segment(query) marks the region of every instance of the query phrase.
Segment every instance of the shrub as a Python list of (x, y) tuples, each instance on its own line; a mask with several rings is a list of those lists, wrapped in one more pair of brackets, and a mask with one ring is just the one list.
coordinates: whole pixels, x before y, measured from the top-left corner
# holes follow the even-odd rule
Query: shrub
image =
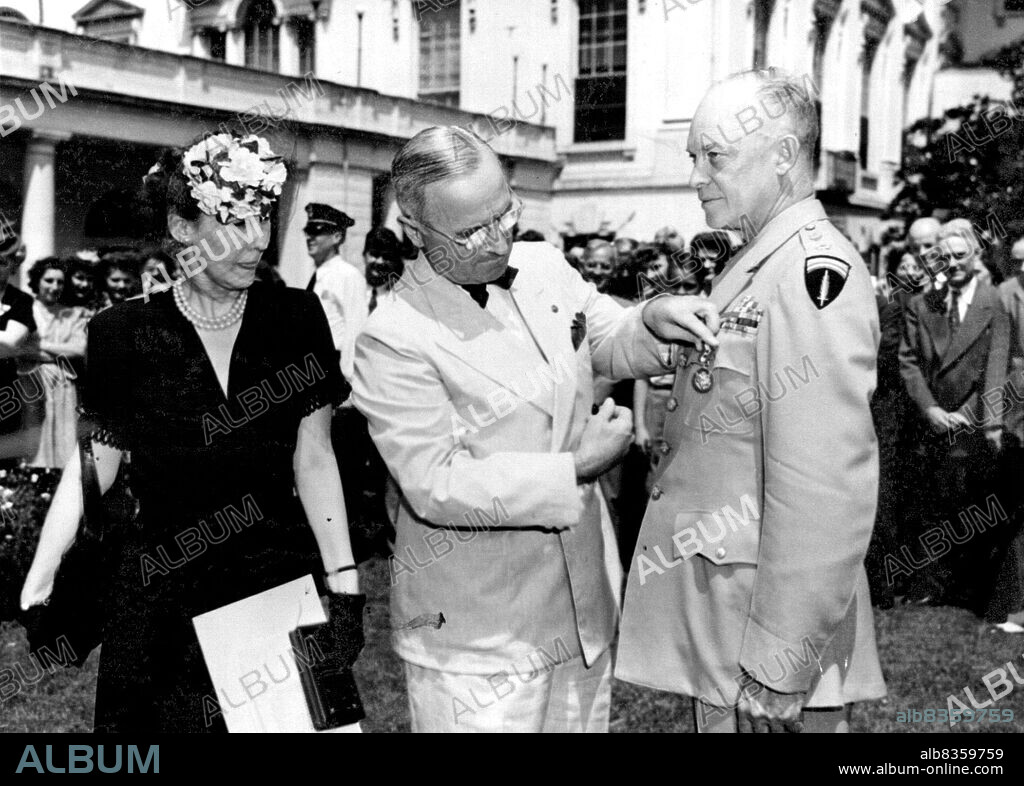
[(16, 618), (21, 586), (30, 565), (53, 492), (60, 477), (60, 471), (26, 467), (0, 471), (0, 622)]

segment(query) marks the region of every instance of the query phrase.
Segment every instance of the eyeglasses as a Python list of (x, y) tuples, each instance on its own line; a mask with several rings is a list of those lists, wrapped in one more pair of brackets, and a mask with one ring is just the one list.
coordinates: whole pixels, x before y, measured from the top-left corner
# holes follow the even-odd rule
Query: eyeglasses
[(485, 246), (495, 236), (491, 234), (496, 226), (498, 234), (509, 235), (519, 220), (524, 209), (524, 205), (520, 198), (510, 191), (512, 205), (507, 211), (478, 227), (461, 231), (454, 235), (450, 235), (425, 222), (419, 220), (416, 222), (428, 229), (465, 248), (477, 250)]

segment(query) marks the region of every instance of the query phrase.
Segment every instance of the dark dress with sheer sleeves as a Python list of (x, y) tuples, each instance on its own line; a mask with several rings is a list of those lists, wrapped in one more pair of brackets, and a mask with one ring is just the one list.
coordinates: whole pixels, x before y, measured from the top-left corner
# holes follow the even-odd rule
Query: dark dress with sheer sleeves
[(316, 297), (298, 289), (280, 289), (257, 283), (252, 286), (230, 363), (228, 396), (224, 395), (196, 330), (177, 310), (170, 290), (120, 304), (95, 316), (89, 326), (86, 397), (82, 414), (94, 423), (94, 439), (130, 452), (130, 486), (139, 503), (139, 516), (111, 539), (116, 565), (109, 618), (101, 650), (95, 714), (95, 731), (209, 732), (226, 730), (191, 621), (195, 616), (311, 573), (318, 579), (322, 571), (318, 548), (294, 489), (293, 457), (301, 419), (322, 406), (339, 404), (348, 393), (323, 309)]

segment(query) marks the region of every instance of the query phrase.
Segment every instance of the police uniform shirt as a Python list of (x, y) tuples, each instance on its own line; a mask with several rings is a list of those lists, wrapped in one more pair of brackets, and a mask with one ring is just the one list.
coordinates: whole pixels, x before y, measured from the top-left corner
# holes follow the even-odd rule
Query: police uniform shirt
[(340, 368), (346, 379), (352, 379), (355, 341), (364, 326), (368, 312), (365, 280), (358, 270), (347, 262), (338, 254), (326, 260), (316, 271), (313, 291), (320, 298), (330, 326), (336, 349), (340, 352)]

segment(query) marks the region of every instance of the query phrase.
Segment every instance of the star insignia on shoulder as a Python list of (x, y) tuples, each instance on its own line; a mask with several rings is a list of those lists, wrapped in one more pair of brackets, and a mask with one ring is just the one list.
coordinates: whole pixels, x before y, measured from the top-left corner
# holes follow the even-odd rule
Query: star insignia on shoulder
[(820, 311), (837, 299), (844, 287), (851, 269), (850, 264), (835, 256), (820, 254), (816, 254), (806, 257), (805, 262), (805, 285), (812, 302)]

